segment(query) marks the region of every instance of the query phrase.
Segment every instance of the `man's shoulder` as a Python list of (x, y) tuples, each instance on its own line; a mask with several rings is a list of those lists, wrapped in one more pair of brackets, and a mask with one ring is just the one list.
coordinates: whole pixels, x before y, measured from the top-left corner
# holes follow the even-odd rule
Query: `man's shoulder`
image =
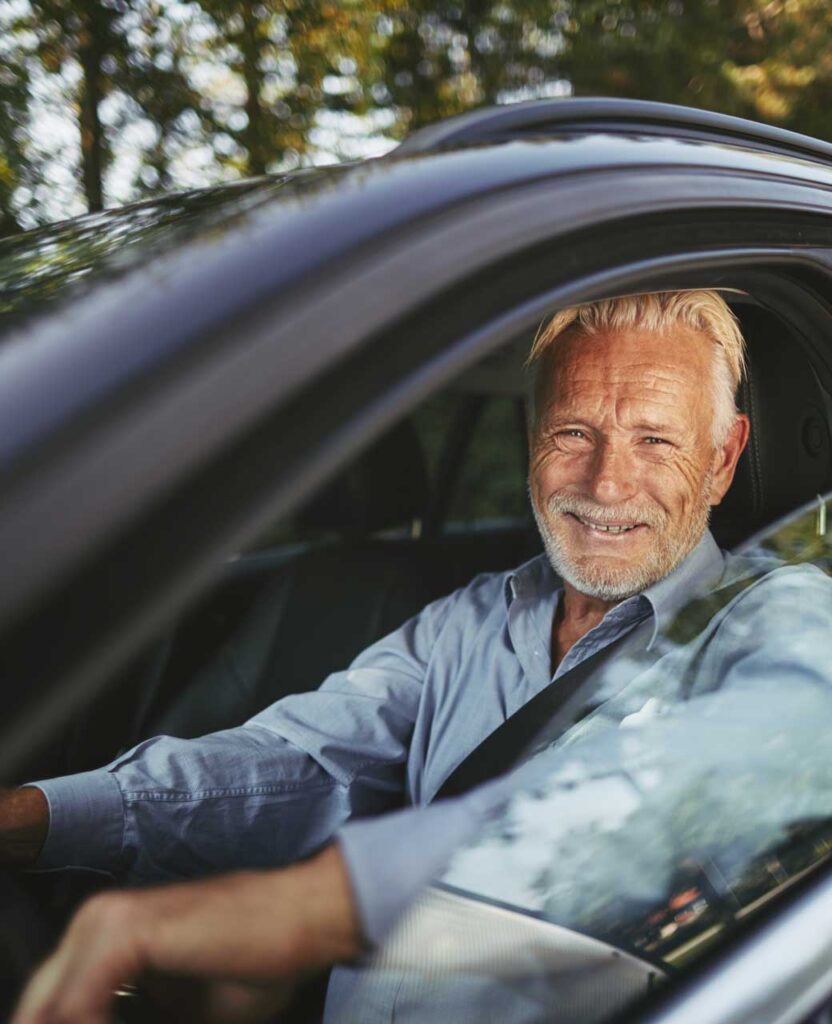
[(771, 639), (796, 630), (801, 623), (804, 630), (813, 624), (832, 627), (832, 579), (819, 567), (811, 563), (788, 563), (765, 551), (752, 551), (737, 556), (723, 552), (725, 569), (717, 582), (682, 606), (666, 631), (669, 638), (676, 643), (701, 642), (727, 630), (737, 636), (762, 637), (769, 630)]
[(728, 561), (727, 569), (731, 579), (738, 588), (734, 609), (745, 614), (760, 614), (766, 612), (788, 617), (822, 617), (832, 621), (832, 578), (820, 567), (812, 563), (789, 563), (775, 558), (751, 556), (735, 556)]
[(827, 592), (832, 591), (832, 579), (826, 571), (812, 562), (789, 562), (763, 551), (754, 551), (738, 555), (726, 554), (725, 559), (725, 571), (722, 584), (746, 581), (748, 591), (771, 591), (804, 585)]

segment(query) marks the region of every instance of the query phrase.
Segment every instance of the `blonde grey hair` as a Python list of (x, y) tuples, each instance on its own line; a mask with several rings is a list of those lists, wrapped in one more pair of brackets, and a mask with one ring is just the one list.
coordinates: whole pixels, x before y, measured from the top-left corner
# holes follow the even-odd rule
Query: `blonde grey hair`
[(569, 330), (589, 336), (603, 330), (645, 329), (665, 333), (680, 324), (699, 331), (709, 337), (715, 348), (713, 387), (714, 401), (713, 441), (716, 446), (724, 441), (737, 413), (735, 395), (745, 368), (745, 344), (737, 319), (718, 292), (710, 290), (693, 290), (650, 293), (620, 297), (564, 309), (558, 312), (538, 331), (526, 365), (536, 368), (558, 339)]

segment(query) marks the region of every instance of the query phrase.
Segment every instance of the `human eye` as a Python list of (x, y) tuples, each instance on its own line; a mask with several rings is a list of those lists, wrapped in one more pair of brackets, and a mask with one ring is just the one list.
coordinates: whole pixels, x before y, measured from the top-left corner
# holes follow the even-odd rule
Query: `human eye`
[(649, 434), (642, 437), (639, 441), (641, 451), (645, 458), (656, 460), (669, 458), (675, 447), (674, 442), (662, 435)]
[(591, 437), (587, 431), (579, 427), (563, 427), (556, 432), (555, 441), (556, 445), (563, 450), (575, 452), (583, 450), (591, 444)]

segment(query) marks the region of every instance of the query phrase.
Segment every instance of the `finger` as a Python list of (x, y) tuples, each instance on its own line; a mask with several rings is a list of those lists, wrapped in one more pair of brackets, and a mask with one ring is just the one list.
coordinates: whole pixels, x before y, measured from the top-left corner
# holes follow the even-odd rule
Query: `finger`
[[(74, 1010), (66, 1005), (66, 993), (63, 983), (66, 967), (65, 958), (57, 953), (51, 957), (38, 969), (30, 980), (10, 1024), (49, 1024), (56, 1020), (66, 1022), (86, 1020), (91, 1024), (106, 1024), (109, 1020), (109, 1005), (101, 1006), (96, 1010), (93, 1005), (79, 1007)], [(63, 994), (60, 1004), (57, 997)]]
[(56, 1020), (70, 1024), (75, 1021), (90, 1024), (109, 1021), (117, 987), (134, 979), (141, 967), (131, 935), (129, 909), (123, 898), (95, 897), (79, 911), (56, 951), (35, 974), (26, 988), (13, 1020), (15, 1024), (36, 1024)]

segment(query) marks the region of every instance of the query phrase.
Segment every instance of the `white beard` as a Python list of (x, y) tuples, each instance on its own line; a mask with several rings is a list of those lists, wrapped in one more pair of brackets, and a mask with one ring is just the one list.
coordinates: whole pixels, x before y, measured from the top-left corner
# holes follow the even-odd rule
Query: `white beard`
[[(549, 560), (555, 573), (582, 594), (607, 601), (619, 601), (639, 593), (666, 576), (682, 562), (703, 536), (708, 524), (710, 513), (709, 497), (712, 479), (709, 473), (703, 484), (701, 497), (681, 530), (671, 531), (667, 514), (657, 506), (598, 506), (588, 500), (574, 495), (554, 494), (547, 501), (547, 516), (541, 515), (532, 498), (532, 509)], [(629, 520), (647, 524), (654, 531), (656, 539), (652, 549), (637, 565), (579, 564), (550, 523), (567, 512), (603, 523)]]

